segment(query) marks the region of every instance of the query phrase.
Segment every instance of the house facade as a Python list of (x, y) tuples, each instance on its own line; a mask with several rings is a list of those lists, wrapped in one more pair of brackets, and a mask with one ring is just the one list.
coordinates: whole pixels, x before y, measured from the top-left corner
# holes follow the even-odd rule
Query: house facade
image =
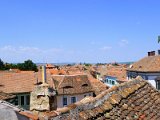
[(138, 77), (136, 76), (141, 76), (141, 77), (149, 82), (156, 88), (160, 90), (160, 84), (158, 80), (157, 79), (159, 76), (160, 78), (160, 51), (158, 51), (158, 55), (157, 56), (155, 51), (150, 51), (152, 52), (148, 52), (148, 56), (146, 57), (145, 57), (137, 62), (136, 62), (127, 69), (127, 78), (128, 80)]
[(66, 95), (59, 95), (56, 97), (57, 101), (57, 108), (61, 108), (74, 103), (79, 101), (83, 99), (88, 96), (93, 96), (93, 92), (87, 92), (89, 93), (80, 94)]
[[(0, 71), (0, 91), (2, 91), (6, 93), (10, 93), (16, 96), (15, 97), (15, 98), (11, 100), (7, 101), (17, 106), (19, 106), (25, 109), (29, 110), (30, 108), (30, 97), (31, 93), (37, 85), (41, 83), (43, 78), (42, 71), (43, 70), (39, 70), (39, 72), (29, 71)], [(50, 79), (49, 73), (48, 75), (47, 73), (47, 78)], [(48, 81), (49, 83), (49, 80)]]
[(104, 80), (103, 81), (107, 86), (111, 87), (117, 84), (118, 84), (117, 79), (117, 77), (110, 76), (106, 76)]
[(57, 104), (57, 108), (61, 108), (70, 104), (72, 104), (76, 102), (81, 100), (87, 96), (93, 96), (93, 90), (90, 82), (87, 75), (53, 75), (52, 78), (54, 86), (54, 88), (57, 92), (56, 98)]

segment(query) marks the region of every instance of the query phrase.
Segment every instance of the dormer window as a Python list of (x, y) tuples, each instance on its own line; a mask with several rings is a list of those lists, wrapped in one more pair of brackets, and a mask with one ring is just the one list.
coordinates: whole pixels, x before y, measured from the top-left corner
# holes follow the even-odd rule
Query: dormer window
[(62, 88), (65, 88), (63, 89), (74, 88), (71, 86), (66, 86)]
[(87, 84), (83, 84), (82, 87), (87, 87), (89, 85)]

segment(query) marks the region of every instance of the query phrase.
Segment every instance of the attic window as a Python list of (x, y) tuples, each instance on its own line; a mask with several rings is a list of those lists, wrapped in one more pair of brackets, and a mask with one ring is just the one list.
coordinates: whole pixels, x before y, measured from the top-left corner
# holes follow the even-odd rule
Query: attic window
[(87, 84), (83, 84), (82, 87), (87, 87), (89, 85)]
[(65, 88), (63, 89), (74, 88), (71, 86), (66, 86), (62, 88)]

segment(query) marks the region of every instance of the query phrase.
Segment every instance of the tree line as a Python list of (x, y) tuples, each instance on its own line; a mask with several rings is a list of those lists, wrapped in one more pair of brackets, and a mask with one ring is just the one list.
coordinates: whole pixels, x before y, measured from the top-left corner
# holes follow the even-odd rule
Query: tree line
[(17, 69), (25, 71), (33, 71), (37, 72), (38, 70), (37, 65), (36, 64), (31, 61), (33, 60), (27, 60), (22, 63), (15, 64), (11, 63), (4, 63), (0, 58), (0, 70), (6, 70), (13, 69)]

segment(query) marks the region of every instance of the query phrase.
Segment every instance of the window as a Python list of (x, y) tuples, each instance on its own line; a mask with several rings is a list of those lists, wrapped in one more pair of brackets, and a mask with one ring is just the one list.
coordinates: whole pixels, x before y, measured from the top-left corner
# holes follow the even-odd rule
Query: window
[(24, 96), (21, 96), (21, 105), (24, 105)]
[(115, 81), (112, 81), (112, 85), (115, 85)]
[(108, 83), (108, 79), (106, 79), (106, 83)]
[(65, 89), (74, 88), (71, 86), (67, 86), (63, 87), (63, 89)]
[(76, 97), (71, 97), (71, 103), (75, 103), (76, 101)]
[(156, 82), (156, 87), (159, 91), (160, 89), (160, 81), (158, 79)]
[(63, 106), (66, 106), (67, 104), (67, 96), (64, 96), (63, 99)]
[(89, 85), (87, 84), (83, 84), (82, 87), (87, 87)]
[(16, 96), (15, 99), (15, 105), (18, 105), (18, 96)]
[(30, 105), (30, 96), (28, 94), (26, 97), (26, 105)]

